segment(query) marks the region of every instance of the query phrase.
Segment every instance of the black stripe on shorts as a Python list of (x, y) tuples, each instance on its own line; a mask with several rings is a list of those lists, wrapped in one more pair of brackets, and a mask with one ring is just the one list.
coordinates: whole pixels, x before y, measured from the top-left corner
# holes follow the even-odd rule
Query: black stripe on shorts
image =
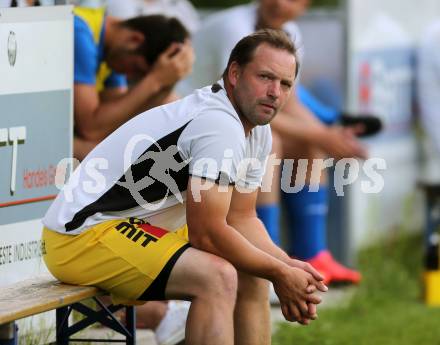
[(155, 280), (151, 284), (141, 295), (138, 299), (142, 301), (161, 300), (166, 300), (165, 295), (165, 291), (166, 287), (171, 271), (178, 259), (185, 250), (192, 246), (188, 243), (183, 246), (178, 250), (176, 252), (170, 259), (166, 264)]

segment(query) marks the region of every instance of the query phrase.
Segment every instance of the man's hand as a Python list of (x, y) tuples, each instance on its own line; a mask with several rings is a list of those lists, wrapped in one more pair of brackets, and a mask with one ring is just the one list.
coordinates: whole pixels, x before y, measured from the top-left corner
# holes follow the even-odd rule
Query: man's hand
[(290, 259), (287, 263), (289, 266), (299, 268), (311, 274), (313, 278), (316, 281), (310, 286), (314, 286), (316, 289), (312, 290), (309, 286), (309, 292), (313, 292), (317, 289), (323, 292), (324, 292), (328, 291), (328, 287), (322, 282), (324, 278), (312, 265), (306, 262), (299, 260), (294, 259)]
[[(322, 281), (324, 278), (313, 266), (306, 262), (299, 260), (295, 259), (291, 259), (287, 263), (289, 266), (299, 268), (312, 275), (313, 279), (316, 281), (309, 285), (308, 285), (306, 289), (307, 293), (311, 294), (319, 290), (323, 292), (328, 291), (328, 288)], [(295, 320), (301, 324), (305, 325), (309, 324), (311, 320), (315, 320), (317, 317), (317, 305), (311, 302), (307, 303), (308, 309), (308, 313), (311, 317), (304, 317), (304, 315), (302, 319)]]
[(317, 317), (316, 312), (316, 305), (321, 302), (321, 298), (312, 292), (315, 288), (316, 281), (311, 274), (299, 268), (292, 267), (285, 271), (284, 271), (283, 275), (273, 281), (274, 289), (279, 298), (282, 312), (286, 320), (291, 321), (297, 321), (302, 324), (308, 324), (309, 322)]
[(152, 68), (150, 73), (160, 82), (163, 88), (166, 88), (172, 86), (191, 72), (192, 67), (194, 60), (194, 52), (189, 40), (184, 43), (172, 43), (158, 58)]
[(345, 128), (340, 126), (333, 126), (323, 130), (318, 141), (316, 142), (319, 147), (331, 157), (336, 159), (347, 158), (357, 158), (366, 159), (368, 155), (366, 148), (360, 143), (356, 136), (360, 129), (355, 127), (349, 127)]

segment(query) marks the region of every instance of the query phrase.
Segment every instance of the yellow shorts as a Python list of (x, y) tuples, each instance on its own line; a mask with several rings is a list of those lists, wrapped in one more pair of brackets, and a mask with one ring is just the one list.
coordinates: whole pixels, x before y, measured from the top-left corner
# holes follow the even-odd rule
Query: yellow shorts
[(96, 286), (110, 293), (114, 304), (141, 304), (148, 300), (158, 300), (165, 299), (164, 293), (170, 272), (180, 255), (190, 246), (188, 242), (188, 233), (186, 225), (175, 232), (169, 232), (163, 229), (152, 226), (139, 219), (131, 218), (103, 222), (89, 229), (78, 235), (65, 235), (46, 228), (43, 229), (43, 240), (45, 244), (45, 251), (44, 260), (50, 272), (58, 279), (63, 282), (77, 285)]

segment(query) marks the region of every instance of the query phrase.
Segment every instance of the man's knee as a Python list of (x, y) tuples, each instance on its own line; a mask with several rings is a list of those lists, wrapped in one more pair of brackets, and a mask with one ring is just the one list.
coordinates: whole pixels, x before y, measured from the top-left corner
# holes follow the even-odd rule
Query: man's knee
[(168, 299), (179, 298), (199, 298), (209, 300), (219, 298), (226, 300), (230, 303), (235, 303), (237, 288), (237, 272), (233, 266), (227, 261), (220, 257), (193, 248), (189, 248), (181, 255), (173, 269), (167, 283), (166, 291), (166, 295)]
[(303, 140), (300, 140), (294, 137), (288, 136), (283, 135), (275, 131), (272, 131), (272, 137), (273, 145), (272, 152), (281, 152), (282, 155), (281, 158), (288, 159), (314, 159), (321, 158), (325, 157), (325, 153), (316, 142), (307, 142)]
[(286, 158), (297, 159), (308, 159), (310, 160), (324, 158), (326, 154), (318, 146), (312, 143), (296, 143), (293, 140), (289, 145), (285, 145), (286, 147)]
[(261, 302), (268, 300), (269, 292), (269, 281), (264, 279), (253, 276), (240, 272), (238, 276), (238, 298), (251, 300), (255, 300)]
[(221, 258), (217, 257), (212, 257), (210, 264), (210, 269), (207, 273), (207, 288), (206, 293), (210, 294), (221, 295), (224, 297), (234, 300), (236, 296), (237, 292), (238, 283), (237, 272), (233, 265), (227, 261)]

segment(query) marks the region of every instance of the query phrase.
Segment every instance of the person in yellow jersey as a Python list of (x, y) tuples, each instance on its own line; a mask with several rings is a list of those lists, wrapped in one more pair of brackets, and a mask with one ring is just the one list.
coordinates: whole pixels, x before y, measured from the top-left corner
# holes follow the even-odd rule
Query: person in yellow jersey
[[(97, 144), (121, 125), (137, 114), (155, 106), (168, 102), (174, 98), (172, 91), (174, 84), (190, 72), (193, 61), (193, 51), (188, 39), (189, 33), (178, 20), (160, 15), (137, 17), (122, 21), (107, 15), (104, 8), (96, 8), (74, 7), (74, 106), (75, 128), (74, 156), (80, 160)], [(126, 77), (136, 80), (136, 85), (128, 90)]]

